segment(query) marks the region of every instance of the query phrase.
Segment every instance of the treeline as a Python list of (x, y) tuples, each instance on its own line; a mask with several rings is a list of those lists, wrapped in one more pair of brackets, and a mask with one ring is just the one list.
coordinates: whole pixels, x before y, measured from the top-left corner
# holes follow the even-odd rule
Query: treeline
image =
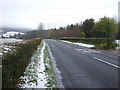
[(41, 22), (38, 27), (38, 29), (31, 31), (26, 32), (25, 36), (24, 34), (24, 39), (30, 39), (35, 38), (39, 38), (43, 39), (44, 38), (48, 38), (48, 30), (44, 30), (44, 26)]
[(120, 22), (118, 22), (112, 18), (106, 17), (102, 17), (104, 18), (100, 18), (99, 21), (95, 22), (95, 20), (93, 18), (87, 19), (84, 21), (82, 22), (84, 23), (79, 23), (68, 25), (65, 27), (61, 27), (58, 29), (55, 28), (47, 30), (44, 30), (42, 25), (40, 23), (40, 27), (39, 29), (27, 32), (25, 36), (23, 37), (27, 39), (32, 38), (38, 38), (36, 37), (43, 38), (55, 38), (70, 37), (88, 38), (109, 38), (120, 39), (119, 33), (120, 35)]
[(30, 39), (35, 38), (39, 38), (43, 39), (44, 38), (48, 38), (48, 30), (35, 30), (31, 31), (26, 32), (26, 35), (25, 33), (24, 39)]
[(56, 29), (53, 29), (49, 30), (49, 35), (47, 35), (51, 38), (55, 37), (53, 38), (67, 37), (79, 37), (80, 35), (80, 31), (82, 28), (82, 26), (81, 25), (77, 23), (78, 24), (72, 25), (74, 24), (69, 25), (66, 27), (61, 27), (58, 29), (54, 28)]
[[(54, 29), (50, 30), (49, 35), (49, 37), (53, 37), (57, 38), (62, 37), (74, 37), (89, 38), (115, 38), (120, 39), (119, 35), (116, 33), (120, 33), (120, 23), (116, 23), (118, 22), (113, 19), (114, 18), (102, 17), (104, 18), (100, 18), (100, 19), (98, 22), (94, 22), (96, 21), (92, 18), (90, 19), (86, 19), (83, 23), (79, 24), (78, 23), (73, 25), (74, 24), (69, 25), (66, 27), (61, 27), (58, 29)], [(119, 27), (119, 32), (118, 29), (118, 25)]]

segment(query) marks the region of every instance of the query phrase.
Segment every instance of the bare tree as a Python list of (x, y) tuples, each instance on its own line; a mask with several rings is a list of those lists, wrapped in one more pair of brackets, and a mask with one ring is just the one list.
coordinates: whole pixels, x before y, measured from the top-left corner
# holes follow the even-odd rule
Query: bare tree
[(38, 30), (43, 30), (44, 28), (43, 23), (40, 23), (38, 27)]

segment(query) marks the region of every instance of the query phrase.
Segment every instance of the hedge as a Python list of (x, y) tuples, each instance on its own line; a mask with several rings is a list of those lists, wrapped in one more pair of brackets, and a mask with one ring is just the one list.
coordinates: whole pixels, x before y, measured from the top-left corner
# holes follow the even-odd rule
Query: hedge
[(40, 43), (41, 43), (41, 39), (34, 39), (30, 40), (25, 42), (27, 43), (22, 43), (16, 46), (18, 47), (15, 48), (15, 52), (9, 52), (5, 54), (3, 54), (2, 61), (2, 87), (5, 88), (17, 88), (17, 84), (20, 82), (19, 78), (24, 75), (24, 72), (30, 61), (30, 59), (34, 53), (34, 52), (37, 48)]

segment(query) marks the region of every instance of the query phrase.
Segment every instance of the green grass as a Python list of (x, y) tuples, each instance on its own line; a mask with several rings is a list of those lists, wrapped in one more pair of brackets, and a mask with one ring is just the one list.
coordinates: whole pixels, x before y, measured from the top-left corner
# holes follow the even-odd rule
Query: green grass
[(45, 70), (44, 72), (46, 73), (47, 81), (47, 87), (50, 88), (51, 88), (51, 90), (56, 88), (57, 87), (56, 84), (55, 73), (54, 73), (52, 61), (50, 59), (49, 50), (48, 52), (48, 47), (46, 46), (45, 45), (44, 56)]

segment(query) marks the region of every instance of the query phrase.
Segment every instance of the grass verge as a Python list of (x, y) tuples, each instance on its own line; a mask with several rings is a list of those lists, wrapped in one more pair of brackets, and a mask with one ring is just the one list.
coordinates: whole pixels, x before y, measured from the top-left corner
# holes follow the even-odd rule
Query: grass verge
[(53, 69), (53, 65), (51, 60), (50, 59), (49, 50), (48, 52), (48, 48), (49, 47), (45, 46), (44, 53), (44, 60), (45, 68), (44, 72), (46, 73), (47, 83), (47, 87), (52, 89), (56, 89), (57, 87), (56, 83), (55, 74)]

